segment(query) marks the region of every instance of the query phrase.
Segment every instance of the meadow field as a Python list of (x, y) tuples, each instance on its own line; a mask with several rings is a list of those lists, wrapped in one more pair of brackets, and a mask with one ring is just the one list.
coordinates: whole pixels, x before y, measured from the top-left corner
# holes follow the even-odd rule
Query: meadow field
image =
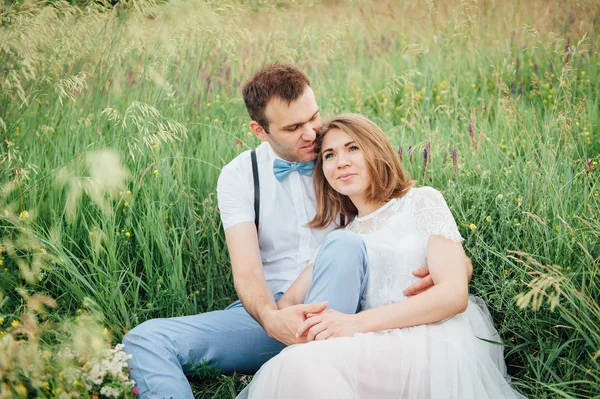
[[(505, 345), (505, 357), (514, 386), (528, 398), (600, 398), (600, 4), (595, 0), (568, 1), (432, 0), (420, 1), (314, 0), (195, 0), (160, 2), (128, 0), (115, 5), (25, 1), (0, 7), (0, 398), (134, 397), (118, 349), (108, 352), (129, 329), (150, 318), (186, 315), (221, 309), (236, 299), (214, 188), (222, 167), (239, 153), (260, 144), (247, 127), (249, 122), (241, 96), (241, 84), (257, 67), (276, 60), (295, 62), (308, 73), (324, 117), (343, 112), (359, 112), (374, 120), (388, 134), (409, 174), (421, 185), (430, 185), (442, 191), (455, 217), (475, 269), (470, 291), (486, 301)], [(232, 398), (252, 377), (224, 375), (200, 366), (190, 379), (198, 398)], [(113, 371), (97, 371), (100, 358), (109, 359)]]

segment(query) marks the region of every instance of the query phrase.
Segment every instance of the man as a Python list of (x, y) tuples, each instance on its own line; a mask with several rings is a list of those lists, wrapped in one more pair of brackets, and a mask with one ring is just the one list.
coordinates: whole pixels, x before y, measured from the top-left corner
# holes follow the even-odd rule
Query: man
[[(185, 374), (191, 365), (196, 365), (203, 361), (226, 372), (254, 373), (264, 363), (287, 345), (306, 342), (306, 337), (295, 337), (296, 331), (308, 313), (318, 313), (330, 308), (345, 313), (354, 313), (360, 309), (360, 301), (368, 276), (366, 249), (358, 236), (341, 230), (327, 236), (335, 226), (323, 230), (309, 229), (306, 225), (316, 213), (311, 166), (316, 157), (315, 144), (316, 133), (322, 126), (319, 110), (308, 77), (294, 65), (275, 63), (265, 67), (248, 80), (243, 89), (244, 100), (251, 119), (250, 129), (263, 142), (256, 150), (260, 190), (259, 227), (255, 226), (254, 189), (251, 155), (249, 151), (242, 153), (222, 169), (217, 186), (219, 207), (231, 260), (235, 287), (240, 299), (225, 310), (178, 318), (149, 320), (129, 332), (124, 339), (125, 351), (133, 356), (130, 362), (131, 375), (140, 389), (140, 396), (155, 398), (194, 398)], [(297, 278), (319, 248), (319, 253), (313, 266), (311, 286), (303, 303), (276, 303)], [(424, 278), (410, 288), (407, 294), (415, 294), (433, 285), (425, 267), (417, 275)]]

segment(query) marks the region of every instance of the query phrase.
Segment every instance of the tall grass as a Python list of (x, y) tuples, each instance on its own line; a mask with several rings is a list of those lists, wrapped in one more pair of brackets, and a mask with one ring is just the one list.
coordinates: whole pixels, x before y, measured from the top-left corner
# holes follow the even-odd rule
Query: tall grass
[[(57, 309), (47, 316), (57, 321), (86, 312), (97, 313), (118, 341), (126, 330), (150, 318), (184, 315), (220, 309), (236, 299), (214, 191), (220, 168), (238, 153), (259, 144), (250, 134), (239, 86), (259, 65), (272, 60), (290, 60), (309, 73), (324, 115), (359, 111), (376, 121), (389, 135), (412, 178), (442, 190), (453, 211), (475, 269), (471, 290), (486, 301), (505, 343), (508, 367), (516, 387), (528, 397), (600, 398), (599, 259), (599, 125), (600, 57), (597, 52), (599, 5), (595, 2), (502, 2), (489, 0), (390, 4), (364, 1), (280, 2), (263, 1), (132, 3), (130, 8), (74, 7), (62, 2), (5, 7), (0, 18), (0, 171), (4, 188), (0, 245), (9, 249), (15, 225), (26, 229), (55, 260), (40, 268), (33, 281), (19, 278), (19, 256), (1, 255), (0, 289), (5, 295), (0, 307), (5, 328), (22, 313), (22, 288), (57, 298)], [(200, 370), (194, 380), (198, 397), (232, 397), (241, 381)]]

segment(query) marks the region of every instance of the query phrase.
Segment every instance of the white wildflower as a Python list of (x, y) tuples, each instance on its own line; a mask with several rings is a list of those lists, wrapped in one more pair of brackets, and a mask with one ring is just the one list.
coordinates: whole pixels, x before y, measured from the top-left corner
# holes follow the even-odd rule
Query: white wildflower
[(121, 395), (121, 391), (120, 389), (107, 386), (103, 386), (100, 391), (100, 394), (105, 396), (108, 397), (112, 397), (117, 398)]

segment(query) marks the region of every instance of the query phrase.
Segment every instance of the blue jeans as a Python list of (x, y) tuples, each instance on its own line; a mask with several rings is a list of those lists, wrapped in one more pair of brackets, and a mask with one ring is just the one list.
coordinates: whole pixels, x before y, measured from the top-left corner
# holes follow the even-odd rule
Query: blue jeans
[[(262, 326), (253, 319), (238, 300), (224, 310), (189, 316), (148, 320), (127, 333), (123, 340), (125, 352), (133, 356), (129, 363), (131, 376), (139, 389), (141, 398), (194, 398), (185, 374), (191, 366), (206, 360), (209, 366), (217, 367), (227, 373), (237, 372), (247, 374), (255, 373), (263, 364), (282, 350), (285, 345), (267, 335)], [(328, 308), (348, 314), (358, 313), (368, 277), (367, 250), (359, 235), (343, 230), (338, 230), (329, 234), (324, 240), (313, 267), (312, 282), (304, 303), (329, 302)], [(277, 301), (283, 293), (278, 293), (274, 297)]]

